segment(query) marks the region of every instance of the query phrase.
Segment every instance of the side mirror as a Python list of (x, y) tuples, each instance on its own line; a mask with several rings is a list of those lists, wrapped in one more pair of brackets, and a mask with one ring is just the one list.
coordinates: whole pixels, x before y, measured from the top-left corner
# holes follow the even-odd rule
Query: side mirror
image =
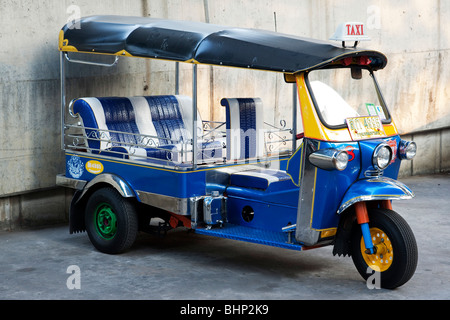
[(362, 79), (362, 70), (361, 68), (353, 67), (351, 69), (351, 75), (352, 79), (358, 80)]

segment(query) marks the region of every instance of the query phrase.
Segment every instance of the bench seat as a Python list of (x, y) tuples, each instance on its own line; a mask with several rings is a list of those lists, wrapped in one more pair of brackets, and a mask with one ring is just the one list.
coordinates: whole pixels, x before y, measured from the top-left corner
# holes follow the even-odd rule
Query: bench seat
[[(290, 176), (286, 171), (261, 168), (252, 168), (248, 170), (243, 170), (231, 173), (228, 187), (226, 189), (229, 204), (233, 207), (233, 203), (239, 203), (243, 205), (242, 200), (248, 201), (250, 206), (259, 206), (263, 205), (264, 209), (268, 205), (279, 205), (286, 209), (287, 207), (294, 208), (298, 206), (298, 202), (299, 188), (293, 182)], [(242, 206), (235, 207), (238, 212), (242, 212)]]
[(291, 178), (286, 172), (287, 171), (268, 169), (253, 169), (250, 170), (238, 172), (231, 174), (230, 179), (230, 185), (235, 186), (254, 189), (267, 190), (270, 186), (271, 189), (275, 186), (283, 188), (282, 186), (287, 185), (292, 185)]
[[(169, 95), (163, 96), (124, 97), (82, 98), (75, 100), (73, 104), (73, 114), (80, 117), (84, 128), (89, 150), (94, 153), (139, 160), (150, 160), (154, 159), (180, 163), (192, 161), (192, 101), (190, 97), (182, 96)], [(202, 141), (203, 129), (200, 115), (198, 113), (196, 127), (198, 140), (198, 151), (197, 158), (200, 163), (222, 159), (223, 142), (219, 141)]]

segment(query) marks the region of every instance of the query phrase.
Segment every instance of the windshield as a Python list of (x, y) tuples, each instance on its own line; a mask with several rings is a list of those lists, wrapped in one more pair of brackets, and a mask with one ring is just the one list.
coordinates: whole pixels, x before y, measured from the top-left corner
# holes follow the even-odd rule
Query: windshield
[(374, 116), (379, 116), (383, 123), (390, 123), (390, 117), (382, 99), (378, 93), (376, 84), (374, 79), (368, 70), (362, 69), (362, 76), (359, 80), (351, 76), (351, 70), (347, 68), (340, 68), (336, 69), (330, 69), (316, 70), (309, 73), (308, 78), (309, 84), (313, 94), (317, 110), (324, 124), (329, 127), (340, 127), (346, 125), (346, 119), (351, 117)]

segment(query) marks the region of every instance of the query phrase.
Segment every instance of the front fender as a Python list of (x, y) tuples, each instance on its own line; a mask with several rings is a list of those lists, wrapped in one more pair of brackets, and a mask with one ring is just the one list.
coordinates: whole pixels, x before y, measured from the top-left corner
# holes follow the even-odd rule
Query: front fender
[(414, 193), (404, 184), (396, 180), (385, 177), (378, 177), (365, 180), (360, 180), (351, 185), (345, 194), (337, 212), (339, 214), (341, 213), (355, 203), (363, 201), (378, 200), (410, 199), (414, 197)]

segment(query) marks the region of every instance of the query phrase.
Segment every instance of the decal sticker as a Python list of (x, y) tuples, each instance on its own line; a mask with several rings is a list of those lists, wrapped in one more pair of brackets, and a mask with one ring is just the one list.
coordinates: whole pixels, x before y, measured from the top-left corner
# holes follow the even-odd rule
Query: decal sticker
[(377, 116), (378, 114), (376, 110), (375, 105), (372, 103), (366, 103), (365, 106), (366, 104), (366, 108), (368, 112), (369, 117), (370, 116)]
[(103, 164), (101, 162), (93, 160), (91, 160), (86, 163), (86, 170), (91, 173), (97, 175), (103, 172), (104, 168)]
[(387, 141), (388, 144), (391, 148), (393, 152), (392, 159), (391, 163), (394, 163), (397, 157), (397, 142), (394, 138), (394, 140), (391, 140)]
[(349, 159), (348, 161), (350, 162), (350, 161), (354, 160), (355, 156), (354, 152), (355, 148), (352, 146), (346, 146), (344, 150), (348, 153)]
[(376, 108), (377, 112), (380, 117), (381, 120), (386, 120), (386, 116), (383, 109), (380, 105), (378, 105), (374, 108)]
[(84, 172), (84, 167), (83, 163), (79, 157), (77, 156), (71, 156), (67, 162), (67, 165), (68, 171), (72, 177), (77, 179), (81, 177)]
[(379, 105), (376, 106), (372, 103), (365, 103), (366, 107), (369, 116), (379, 116), (381, 120), (386, 120), (386, 117), (383, 108)]

